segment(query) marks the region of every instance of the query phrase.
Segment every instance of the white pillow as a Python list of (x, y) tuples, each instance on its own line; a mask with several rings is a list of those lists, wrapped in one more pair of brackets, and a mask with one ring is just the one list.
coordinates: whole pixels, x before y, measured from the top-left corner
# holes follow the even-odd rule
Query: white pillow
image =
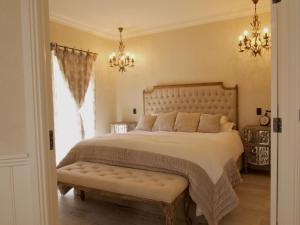
[(152, 131), (173, 131), (174, 124), (177, 114), (177, 112), (171, 112), (167, 113), (161, 113), (158, 115), (156, 120), (152, 129)]
[(220, 126), (220, 131), (223, 132), (228, 132), (232, 131), (235, 125), (233, 122), (227, 122), (223, 124)]
[(145, 115), (141, 116), (138, 123), (136, 128), (135, 128), (136, 130), (151, 131), (157, 117), (158, 116), (148, 115)]
[(222, 115), (220, 119), (220, 125), (224, 124), (228, 122), (229, 122), (229, 120), (227, 116), (223, 115)]
[(234, 129), (235, 124), (232, 122), (230, 122), (227, 116), (222, 115), (220, 121), (220, 132), (228, 132), (232, 131), (233, 127)]

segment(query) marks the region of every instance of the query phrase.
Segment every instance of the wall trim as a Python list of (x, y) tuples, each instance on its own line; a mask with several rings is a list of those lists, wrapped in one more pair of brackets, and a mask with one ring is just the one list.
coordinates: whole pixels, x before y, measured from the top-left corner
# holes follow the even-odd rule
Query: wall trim
[(9, 167), (14, 166), (27, 165), (29, 162), (29, 154), (25, 153), (22, 153), (18, 154), (10, 154), (0, 155), (0, 167)]
[(17, 217), (16, 205), (15, 192), (14, 174), (14, 169), (12, 168), (10, 168), (10, 185), (11, 195), (12, 193), (11, 197), (11, 201), (12, 205), (11, 204), (12, 220), (12, 224), (16, 225)]
[[(253, 9), (249, 10), (250, 9), (240, 10), (232, 11), (220, 14), (216, 14), (189, 21), (185, 21), (178, 23), (169, 24), (161, 26), (154, 27), (140, 31), (133, 32), (124, 34), (125, 39), (148, 35), (158, 33), (175, 30), (186, 28), (194, 26), (216, 22), (234, 19), (253, 15)], [(77, 21), (66, 16), (60, 15), (50, 11), (50, 21), (74, 28), (106, 39), (113, 40), (118, 40), (119, 38), (118, 33), (111, 33), (103, 32), (98, 29), (94, 27), (89, 26), (88, 24)], [(270, 7), (262, 7), (259, 11), (260, 14), (270, 12)]]
[(55, 14), (56, 13), (51, 13), (50, 16), (50, 21), (53, 22), (73, 28), (90, 34), (103, 38), (111, 40), (117, 40), (115, 36), (107, 33), (102, 32), (94, 28), (93, 28), (86, 24), (76, 21), (73, 20), (67, 17)]

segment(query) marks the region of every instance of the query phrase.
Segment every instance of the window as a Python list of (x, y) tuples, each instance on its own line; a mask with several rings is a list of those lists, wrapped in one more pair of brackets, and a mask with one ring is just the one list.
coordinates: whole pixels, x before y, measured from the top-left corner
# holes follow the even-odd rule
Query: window
[(56, 163), (58, 164), (74, 145), (80, 141), (81, 141), (80, 114), (81, 114), (83, 122), (83, 126), (85, 131), (85, 138), (92, 138), (95, 134), (95, 74), (91, 78), (87, 92), (85, 96), (85, 100), (83, 105), (79, 113), (77, 107), (77, 106), (70, 91), (62, 73), (57, 59), (53, 53), (52, 57), (53, 77), (52, 81), (53, 89), (54, 120), (55, 139), (56, 155)]

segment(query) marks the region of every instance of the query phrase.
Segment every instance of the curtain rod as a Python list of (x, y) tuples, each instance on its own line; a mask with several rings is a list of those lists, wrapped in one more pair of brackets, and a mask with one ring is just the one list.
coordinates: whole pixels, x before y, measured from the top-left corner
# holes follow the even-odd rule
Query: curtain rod
[(55, 48), (60, 47), (60, 48), (64, 48), (76, 51), (87, 53), (91, 54), (98, 55), (98, 53), (90, 52), (89, 50), (87, 51), (81, 50), (83, 49), (78, 49), (74, 47), (74, 48), (66, 46), (60, 45), (56, 43), (51, 42), (50, 44), (51, 50), (55, 50)]

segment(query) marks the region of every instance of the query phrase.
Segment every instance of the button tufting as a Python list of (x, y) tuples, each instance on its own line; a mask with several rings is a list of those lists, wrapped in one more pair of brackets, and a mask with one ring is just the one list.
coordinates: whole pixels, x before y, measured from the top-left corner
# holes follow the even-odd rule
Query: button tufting
[[(151, 199), (159, 201), (168, 202), (177, 197), (188, 185), (185, 179), (176, 175), (167, 175), (163, 173), (149, 171), (145, 171), (137, 169), (126, 169), (116, 166), (108, 166), (103, 164), (83, 163), (81, 167), (78, 167), (75, 162), (73, 166), (58, 169), (59, 181), (63, 182), (62, 178), (64, 174), (59, 172), (69, 170), (68, 176), (73, 176), (72, 179), (79, 183), (75, 185), (86, 185), (86, 183), (92, 183), (97, 186), (100, 190), (107, 190), (118, 193), (119, 189), (125, 190), (126, 193), (121, 193), (124, 194), (131, 195), (136, 192), (136, 197), (147, 198), (151, 195)], [(85, 183), (80, 184), (80, 175), (80, 174), (85, 174)], [(150, 194), (154, 191), (152, 187), (156, 187), (155, 194)], [(141, 189), (144, 191), (135, 191), (135, 188)], [(170, 192), (169, 187), (176, 191)], [(115, 186), (111, 184), (113, 178)], [(137, 184), (136, 186), (132, 185), (133, 183)], [(150, 186), (149, 182), (153, 182)]]

